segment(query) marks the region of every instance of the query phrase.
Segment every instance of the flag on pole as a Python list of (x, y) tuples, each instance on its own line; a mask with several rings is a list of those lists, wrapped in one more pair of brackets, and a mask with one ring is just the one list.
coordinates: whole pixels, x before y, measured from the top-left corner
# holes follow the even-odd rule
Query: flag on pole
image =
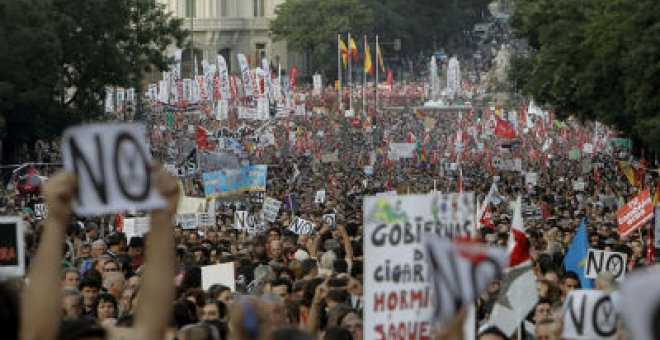
[(376, 47), (377, 60), (381, 70), (384, 74), (386, 71), (386, 70), (383, 59), (381, 50), (379, 46), (379, 44), (377, 44)]
[(347, 67), (348, 63), (348, 50), (346, 45), (340, 37), (339, 40), (339, 48), (342, 60), (345, 68)]
[(495, 135), (505, 138), (509, 139), (513, 139), (517, 137), (517, 135), (516, 131), (511, 124), (498, 116), (497, 115), (496, 120)]
[(585, 276), (585, 267), (587, 262), (588, 250), (589, 246), (586, 225), (586, 220), (583, 218), (568, 250), (565, 256), (564, 261), (566, 271), (574, 271), (579, 277), (582, 289), (588, 289), (594, 287), (593, 279), (590, 279)]
[(364, 70), (364, 72), (370, 75), (373, 74), (374, 70), (374, 66), (373, 64), (369, 46), (368, 41), (365, 36), (365, 45), (364, 49), (365, 53)]
[(353, 56), (354, 63), (358, 63), (357, 62), (359, 59), (359, 53), (357, 47), (357, 46), (353, 38), (354, 37), (350, 37), (349, 46), (350, 51)]
[(490, 206), (490, 204), (487, 204), (483, 210), (483, 212), (480, 217), (479, 221), (482, 226), (487, 228), (494, 229), (495, 225), (492, 219), (492, 214)]
[(659, 178), (657, 185), (652, 204), (653, 208), (654, 206), (655, 208), (660, 201), (660, 180)]
[(513, 216), (509, 240), (509, 266), (512, 267), (516, 266), (530, 259), (531, 258), (530, 249), (530, 243), (525, 235), (522, 216), (522, 200), (521, 196), (518, 196)]

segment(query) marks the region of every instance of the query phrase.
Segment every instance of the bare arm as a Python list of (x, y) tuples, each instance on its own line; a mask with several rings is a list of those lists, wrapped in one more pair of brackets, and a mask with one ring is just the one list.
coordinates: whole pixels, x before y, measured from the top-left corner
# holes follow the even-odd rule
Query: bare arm
[(173, 228), (179, 193), (179, 188), (175, 179), (158, 166), (155, 170), (156, 185), (158, 190), (165, 198), (168, 206), (161, 210), (156, 210), (151, 213), (151, 222), (145, 255), (145, 269), (141, 291), (140, 302), (137, 306), (135, 328), (139, 338), (148, 340), (162, 339), (172, 316), (172, 305), (175, 293), (174, 281), (175, 271)]
[(65, 226), (71, 215), (71, 207), (76, 185), (76, 179), (73, 173), (66, 171), (60, 171), (44, 184), (44, 197), (49, 209), (49, 215), (44, 226), (40, 244), (29, 272), (29, 284), (24, 292), (21, 308), (21, 339), (25, 340), (40, 339), (55, 339), (58, 333), (61, 319), (61, 282), (60, 277), (62, 264), (61, 259), (62, 245), (64, 241)]
[(308, 317), (308, 319), (304, 330), (312, 334), (317, 334), (318, 330), (319, 332), (320, 324), (321, 310), (328, 290), (325, 281), (322, 285), (317, 286)]
[(342, 241), (346, 256), (346, 259), (353, 261), (354, 258), (354, 254), (350, 238), (344, 226), (342, 225), (338, 225), (337, 228), (342, 238)]

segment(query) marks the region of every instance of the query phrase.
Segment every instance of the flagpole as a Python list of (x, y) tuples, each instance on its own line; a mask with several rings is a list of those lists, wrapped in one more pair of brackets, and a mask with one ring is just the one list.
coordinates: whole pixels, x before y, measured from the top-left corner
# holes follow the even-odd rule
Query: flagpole
[(379, 75), (380, 61), (378, 53), (380, 51), (379, 44), (379, 37), (380, 36), (376, 35), (376, 51), (375, 82), (375, 108), (377, 112), (378, 110), (378, 93)]
[(342, 82), (341, 57), (340, 44), (341, 38), (341, 34), (338, 34), (337, 48), (338, 52), (338, 79), (339, 83), (338, 90), (337, 95), (338, 93), (338, 107), (341, 111), (341, 100), (342, 86)]
[(349, 44), (347, 54), (348, 68), (348, 72), (349, 94), (349, 110), (353, 110), (352, 86), (352, 68), (351, 53), (352, 55), (351, 46), (351, 35), (349, 31), (348, 36), (348, 41), (347, 43)]
[[(366, 118), (367, 110), (367, 104), (366, 89), (367, 83), (366, 85), (367, 79), (367, 72), (364, 66), (363, 69), (363, 82), (362, 86), (363, 108), (363, 114)], [(366, 34), (364, 36), (365, 52), (366, 54), (366, 48), (368, 43)], [(365, 53), (364, 61), (366, 64), (366, 55)]]

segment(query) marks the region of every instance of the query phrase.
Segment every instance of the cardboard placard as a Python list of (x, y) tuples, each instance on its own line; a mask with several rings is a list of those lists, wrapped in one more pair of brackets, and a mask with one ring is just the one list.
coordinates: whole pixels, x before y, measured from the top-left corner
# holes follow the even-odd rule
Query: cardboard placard
[(255, 223), (254, 218), (252, 215), (250, 215), (248, 211), (243, 211), (239, 210), (234, 212), (234, 229), (241, 230), (248, 229), (248, 230), (253, 228)]
[(235, 273), (234, 262), (228, 262), (214, 265), (204, 266), (201, 267), (202, 283), (202, 289), (206, 291), (214, 284), (219, 284), (224, 285), (230, 288), (232, 292), (235, 292)]
[(623, 253), (603, 251), (595, 249), (589, 249), (588, 252), (587, 262), (585, 268), (585, 277), (595, 279), (602, 272), (607, 271), (611, 273), (618, 282), (623, 280), (625, 276), (627, 264), (627, 254)]
[(316, 225), (310, 221), (301, 218), (297, 216), (289, 223), (288, 229), (294, 233), (300, 235), (309, 235), (313, 233), (316, 229)]
[(618, 316), (610, 295), (604, 291), (590, 290), (573, 290), (568, 295), (564, 304), (563, 313), (563, 325), (562, 338), (575, 339), (615, 339), (618, 320)]
[(132, 237), (140, 237), (144, 236), (144, 234), (148, 232), (150, 227), (150, 217), (139, 217), (137, 218), (124, 218), (123, 225), (123, 232), (126, 236), (128, 243)]
[(197, 227), (197, 214), (195, 213), (185, 213), (183, 214), (177, 214), (176, 217), (176, 224), (180, 226), (181, 226), (182, 229), (196, 229)]
[(280, 201), (270, 197), (266, 197), (263, 204), (262, 211), (263, 216), (264, 220), (273, 223), (277, 218), (280, 208), (282, 204)]
[(324, 190), (318, 190), (316, 193), (314, 203), (319, 204), (323, 204), (325, 201), (326, 191)]
[(334, 229), (336, 228), (336, 214), (332, 213), (334, 214), (325, 214), (322, 216), (322, 220), (329, 225)]
[(21, 277), (25, 275), (24, 237), (24, 225), (21, 216), (4, 216), (0, 218), (0, 277), (7, 277), (12, 276)]
[(146, 210), (164, 208), (165, 202), (154, 187), (150, 167), (150, 156), (147, 145), (145, 125), (136, 123), (124, 124), (98, 124), (82, 125), (69, 128), (65, 131), (62, 140), (62, 148), (64, 168), (71, 170), (77, 175), (78, 181), (76, 200), (74, 204), (74, 211), (79, 215), (88, 215), (109, 214), (129, 209)]

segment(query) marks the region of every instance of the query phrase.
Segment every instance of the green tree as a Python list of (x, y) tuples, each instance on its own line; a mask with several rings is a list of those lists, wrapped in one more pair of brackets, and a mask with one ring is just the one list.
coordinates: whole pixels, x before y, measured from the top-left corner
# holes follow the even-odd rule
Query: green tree
[[(344, 34), (348, 32), (355, 34), (372, 34), (373, 12), (359, 0), (288, 0), (276, 9), (277, 18), (271, 23), (271, 31), (275, 40), (286, 40), (289, 48), (308, 55), (310, 59), (310, 69), (318, 70), (327, 76), (336, 76), (337, 54), (337, 34)], [(357, 44), (361, 46), (359, 36), (355, 39)]]
[(518, 35), (528, 39), (531, 50), (528, 59), (514, 64), (524, 66), (514, 71), (514, 77), (523, 90), (542, 102), (548, 103), (556, 107), (560, 118), (573, 114), (582, 119), (597, 119), (615, 126), (650, 147), (660, 148), (660, 99), (657, 95), (660, 87), (660, 51), (657, 47), (660, 42), (660, 3), (654, 0), (613, 0), (609, 1), (589, 0), (580, 1), (558, 0), (518, 0), (512, 23)]

